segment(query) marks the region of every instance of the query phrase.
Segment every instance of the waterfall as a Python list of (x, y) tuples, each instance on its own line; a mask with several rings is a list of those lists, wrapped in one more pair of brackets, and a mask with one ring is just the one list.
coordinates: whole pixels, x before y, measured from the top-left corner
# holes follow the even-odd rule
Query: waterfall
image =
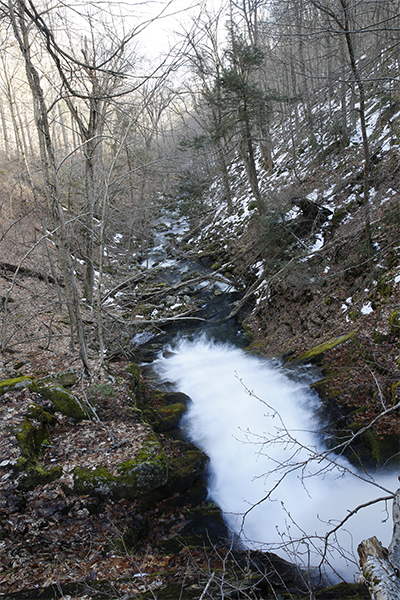
[(323, 459), (322, 454), (326, 449), (318, 430), (319, 425), (316, 414), (320, 399), (309, 387), (312, 375), (307, 367), (289, 374), (273, 362), (251, 355), (236, 347), (212, 341), (201, 335), (194, 340), (182, 339), (154, 363), (154, 369), (162, 381), (175, 383), (176, 388), (190, 396), (194, 402), (181, 424), (189, 438), (210, 457), (209, 497), (219, 505), (230, 528), (238, 534), (245, 545), (251, 548), (274, 551), (305, 567), (318, 565), (323, 554), (333, 570), (350, 581), (357, 570), (357, 546), (363, 539), (375, 535), (387, 546), (391, 537), (391, 503), (382, 502), (361, 510), (347, 521), (341, 530), (330, 534), (328, 551), (325, 556), (323, 537), (359, 505), (378, 497), (384, 497), (398, 488), (397, 473), (374, 473), (358, 472), (345, 459), (329, 454)]

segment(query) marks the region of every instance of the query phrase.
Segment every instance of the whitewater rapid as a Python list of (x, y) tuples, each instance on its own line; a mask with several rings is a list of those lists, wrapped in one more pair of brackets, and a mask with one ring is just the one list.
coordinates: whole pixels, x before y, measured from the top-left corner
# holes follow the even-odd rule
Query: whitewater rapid
[[(210, 457), (209, 497), (220, 506), (230, 529), (238, 534), (246, 546), (285, 554), (287, 558), (303, 566), (318, 565), (324, 552), (323, 536), (330, 531), (356, 507), (378, 497), (384, 497), (398, 488), (397, 473), (375, 474), (375, 480), (370, 474), (356, 472), (345, 459), (332, 456), (323, 461), (320, 454), (326, 450), (318, 433), (319, 425), (315, 416), (320, 399), (309, 387), (311, 376), (306, 369), (289, 377), (279, 366), (238, 349), (200, 337), (193, 341), (183, 339), (154, 363), (154, 369), (162, 381), (174, 382), (176, 388), (190, 396), (193, 402), (182, 424), (189, 438)], [(357, 571), (357, 546), (363, 539), (376, 535), (385, 546), (390, 543), (392, 529), (391, 502), (383, 502), (364, 509), (347, 521), (342, 529), (329, 537), (329, 550), (325, 557), (335, 571), (350, 580)], [(374, 479), (380, 487), (373, 486)]]

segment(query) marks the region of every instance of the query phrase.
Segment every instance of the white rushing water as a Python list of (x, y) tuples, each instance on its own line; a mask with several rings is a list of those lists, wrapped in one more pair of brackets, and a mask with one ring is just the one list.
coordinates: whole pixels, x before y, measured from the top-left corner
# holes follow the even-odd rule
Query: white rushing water
[[(387, 489), (393, 492), (398, 488), (397, 473), (381, 474), (375, 478), (383, 490), (366, 482), (371, 477), (364, 473), (353, 475), (346, 469), (354, 470), (346, 460), (338, 458), (338, 467), (325, 460), (309, 460), (314, 454), (325, 450), (316, 432), (318, 425), (314, 416), (319, 399), (310, 389), (304, 375), (295, 381), (270, 362), (247, 354), (238, 348), (210, 342), (202, 337), (193, 342), (181, 340), (171, 353), (155, 362), (154, 368), (163, 381), (175, 382), (177, 388), (191, 397), (194, 402), (185, 418), (184, 426), (193, 442), (210, 457), (209, 497), (222, 508), (227, 523), (249, 547), (274, 551), (303, 566), (318, 565), (324, 544), (319, 538), (331, 530), (354, 508), (375, 498), (388, 496)], [(387, 546), (391, 537), (391, 503), (380, 503), (361, 510), (349, 520), (337, 535), (341, 550), (336, 550), (335, 535), (329, 537), (331, 543), (327, 557), (336, 571), (350, 580), (357, 571), (357, 546), (361, 540), (375, 535)], [(243, 514), (268, 495), (266, 500), (248, 512), (243, 523)]]

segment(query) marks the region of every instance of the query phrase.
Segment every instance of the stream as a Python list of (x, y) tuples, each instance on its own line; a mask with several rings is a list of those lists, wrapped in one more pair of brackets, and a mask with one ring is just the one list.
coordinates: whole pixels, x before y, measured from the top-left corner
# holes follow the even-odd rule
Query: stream
[[(303, 567), (318, 566), (323, 559), (333, 580), (338, 575), (351, 582), (358, 570), (357, 546), (363, 539), (376, 535), (385, 546), (389, 544), (392, 532), (391, 503), (382, 502), (362, 509), (335, 532), (336, 526), (356, 507), (378, 497), (385, 497), (398, 488), (397, 472), (368, 473), (356, 471), (345, 458), (329, 454), (322, 456), (326, 449), (318, 416), (319, 398), (310, 388), (310, 384), (321, 376), (313, 366), (290, 367), (276, 360), (267, 360), (245, 351), (246, 338), (236, 322), (224, 320), (234, 299), (240, 297), (228, 282), (216, 291), (215, 286), (201, 286), (195, 292), (203, 301), (201, 316), (207, 319), (204, 323), (173, 326), (155, 340), (162, 348), (150, 367), (158, 386), (181, 391), (190, 396), (193, 402), (181, 424), (186, 436), (209, 456), (209, 498), (220, 506), (227, 524), (244, 546), (255, 549), (272, 551)], [(204, 272), (205, 266), (189, 264), (182, 255), (171, 261), (163, 256), (164, 241), (170, 239), (164, 234), (158, 236), (156, 247), (158, 266), (165, 264), (166, 274), (170, 281), (180, 277), (189, 268)], [(168, 229), (181, 234), (185, 225), (171, 218), (167, 223)], [(329, 545), (325, 548), (325, 537), (329, 531)], [(151, 267), (153, 259), (150, 255), (146, 261)]]

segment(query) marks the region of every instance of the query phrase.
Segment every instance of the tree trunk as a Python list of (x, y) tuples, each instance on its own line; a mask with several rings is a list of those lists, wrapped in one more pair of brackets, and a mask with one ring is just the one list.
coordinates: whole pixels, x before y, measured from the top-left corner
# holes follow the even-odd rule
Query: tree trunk
[(382, 546), (375, 536), (365, 540), (358, 546), (358, 550), (364, 581), (368, 588), (372, 599), (375, 600), (398, 600), (400, 597), (400, 488), (396, 493), (393, 504), (393, 535), (391, 543), (388, 550)]
[(85, 371), (89, 373), (89, 368), (85, 336), (80, 310), (79, 295), (70, 253), (68, 248), (65, 221), (60, 192), (53, 146), (51, 139), (47, 108), (45, 102), (39, 75), (31, 59), (28, 31), (22, 3), (18, 1), (17, 10), (14, 10), (11, 0), (9, 0), (9, 12), (14, 33), (24, 60), (27, 77), (33, 98), (35, 119), (39, 140), (41, 161), (47, 199), (53, 223), (54, 235), (58, 256), (64, 279), (67, 298), (67, 302), (71, 323), (71, 335), (75, 324), (79, 345), (80, 355)]

